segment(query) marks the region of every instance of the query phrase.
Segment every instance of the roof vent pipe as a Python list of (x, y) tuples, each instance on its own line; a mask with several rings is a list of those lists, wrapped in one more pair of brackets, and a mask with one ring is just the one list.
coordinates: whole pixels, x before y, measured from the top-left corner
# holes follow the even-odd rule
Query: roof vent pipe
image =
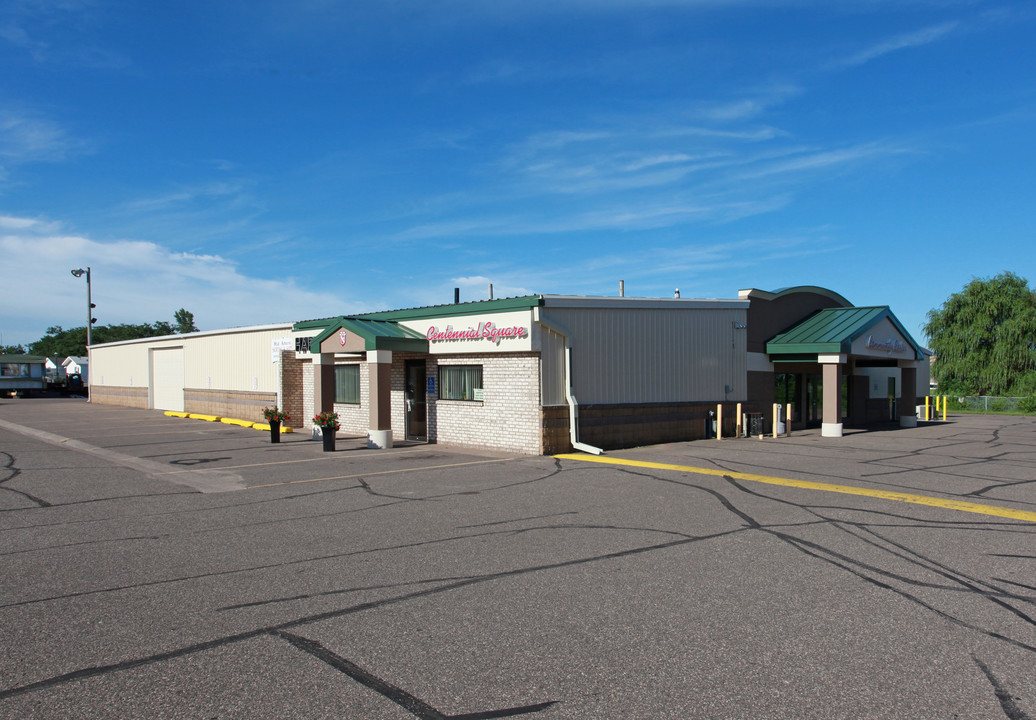
[(493, 284), (489, 282), (488, 287), (488, 299), (493, 301), (494, 297)]
[(454, 291), (454, 304), (459, 304), (460, 302), (460, 288), (455, 286)]
[(619, 283), (619, 295), (620, 297), (624, 297), (624, 280), (620, 280)]
[(679, 288), (676, 288), (674, 294), (674, 298), (678, 299), (681, 297)]

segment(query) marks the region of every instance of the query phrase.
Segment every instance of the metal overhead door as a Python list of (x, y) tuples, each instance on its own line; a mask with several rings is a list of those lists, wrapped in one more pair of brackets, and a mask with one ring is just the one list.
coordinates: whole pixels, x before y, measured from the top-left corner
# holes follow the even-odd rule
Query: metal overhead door
[(151, 354), (152, 366), (152, 377), (153, 409), (180, 411), (184, 411), (184, 363), (183, 348), (170, 348), (168, 349), (154, 349)]

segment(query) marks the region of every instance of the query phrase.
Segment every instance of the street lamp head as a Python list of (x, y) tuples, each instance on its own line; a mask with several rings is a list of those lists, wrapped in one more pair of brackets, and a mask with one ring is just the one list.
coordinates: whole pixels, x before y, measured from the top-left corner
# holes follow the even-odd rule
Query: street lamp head
[(87, 271), (81, 268), (79, 268), (71, 270), (71, 274), (76, 277), (78, 278), (80, 277), (87, 272)]

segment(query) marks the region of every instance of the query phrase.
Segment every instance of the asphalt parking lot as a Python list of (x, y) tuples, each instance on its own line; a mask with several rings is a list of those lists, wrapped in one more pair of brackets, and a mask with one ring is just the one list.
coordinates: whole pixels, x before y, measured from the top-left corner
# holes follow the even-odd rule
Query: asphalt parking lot
[(66, 399), (0, 401), (0, 640), (0, 718), (498, 718), (1005, 718), (1036, 719), (1036, 417), (962, 416), (912, 429), (853, 432), (834, 440), (807, 431), (784, 439), (700, 441), (609, 452), (604, 458), (507, 456), (424, 444), (368, 451), (361, 438), (339, 437), (338, 452), (326, 453), (305, 434), (287, 435), (276, 445), (260, 431)]

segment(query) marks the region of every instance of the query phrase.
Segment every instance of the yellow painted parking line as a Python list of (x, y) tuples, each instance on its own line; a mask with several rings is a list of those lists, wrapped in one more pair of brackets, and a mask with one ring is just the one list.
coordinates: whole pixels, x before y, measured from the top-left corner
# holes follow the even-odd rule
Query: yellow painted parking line
[(318, 482), (334, 480), (349, 479), (361, 477), (365, 478), (374, 476), (433, 470), (451, 468), (474, 465), (507, 462), (514, 458), (503, 458), (501, 459), (485, 460), (410, 468), (402, 468), (384, 471), (357, 473), (353, 474), (274, 483), (248, 486), (248, 490), (252, 489)]
[(1036, 523), (1036, 512), (1011, 509), (1006, 507), (861, 487), (792, 479), (706, 468), (577, 454), (559, 454), (555, 458), (616, 465), (675, 471), (732, 478), (774, 485), (869, 497), (1000, 517)]

